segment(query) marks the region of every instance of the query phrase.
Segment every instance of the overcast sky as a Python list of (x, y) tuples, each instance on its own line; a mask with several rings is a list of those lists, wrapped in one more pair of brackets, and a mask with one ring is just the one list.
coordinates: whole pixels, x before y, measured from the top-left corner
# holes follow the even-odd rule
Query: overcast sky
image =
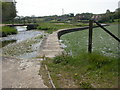
[(17, 9), (19, 17), (20, 16), (29, 16), (33, 15), (37, 16), (41, 16), (56, 15), (62, 15), (62, 9), (64, 9), (64, 14), (73, 13), (75, 14), (78, 13), (88, 12), (97, 14), (104, 13), (105, 13), (108, 8), (110, 11), (114, 11), (117, 7), (118, 9), (118, 1), (120, 0), (16, 0), (17, 3), (16, 4)]

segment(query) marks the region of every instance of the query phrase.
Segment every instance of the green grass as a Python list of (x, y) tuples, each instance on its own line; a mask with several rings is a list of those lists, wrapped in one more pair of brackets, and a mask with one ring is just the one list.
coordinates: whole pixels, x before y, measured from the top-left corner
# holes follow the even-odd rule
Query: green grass
[(2, 37), (13, 34), (17, 34), (17, 30), (14, 28), (6, 26), (3, 26), (1, 30), (0, 31), (0, 36), (4, 36)]
[(69, 28), (73, 28), (83, 26), (87, 26), (88, 24), (79, 23), (75, 24), (61, 23), (41, 23), (40, 25), (39, 23), (38, 29), (41, 30), (47, 31), (48, 33), (52, 33), (52, 32), (57, 30), (60, 29)]
[(83, 53), (81, 54), (76, 56), (72, 56), (66, 55), (64, 54), (60, 56), (56, 56), (55, 58), (51, 59), (47, 59), (47, 60), (42, 62), (42, 67), (40, 68), (43, 68), (43, 65), (47, 65), (54, 83), (57, 88), (113, 88), (117, 87), (118, 73), (118, 59), (105, 56), (104, 56), (100, 54), (95, 53), (91, 54)]
[(16, 40), (6, 40), (8, 41), (3, 41), (1, 42), (0, 40), (0, 42), (2, 45), (0, 47), (1, 48), (11, 43), (16, 42)]
[[(101, 53), (107, 56), (119, 57), (118, 56), (118, 41), (117, 41), (104, 31), (100, 28), (96, 28), (94, 29), (93, 30), (93, 52)], [(67, 45), (67, 48), (64, 49), (69, 53), (72, 53), (72, 55), (78, 55), (82, 53), (83, 52), (88, 52), (88, 30), (83, 30), (85, 31), (80, 31), (67, 34), (64, 35), (60, 38), (62, 39), (64, 44)], [(112, 25), (105, 27), (109, 29), (107, 30), (109, 30), (118, 37), (118, 25)]]
[[(45, 64), (47, 65), (54, 83), (57, 88), (117, 88), (118, 86), (118, 59), (119, 61), (118, 54), (118, 42), (101, 29), (99, 28), (95, 28), (93, 34), (93, 53), (91, 54), (87, 53), (88, 43), (88, 30), (80, 31), (67, 34), (62, 36), (61, 39), (62, 39), (64, 44), (68, 46), (65, 49), (67, 53), (67, 55), (65, 54), (58, 56), (52, 59), (48, 59), (48, 58), (44, 61), (42, 63), (41, 69), (43, 69)], [(118, 26), (116, 25), (112, 25), (107, 27), (111, 32), (117, 36), (118, 36)], [(44, 70), (40, 73), (43, 75), (44, 75)]]
[(120, 19), (114, 19), (114, 22), (106, 22), (112, 24), (116, 24), (120, 23)]

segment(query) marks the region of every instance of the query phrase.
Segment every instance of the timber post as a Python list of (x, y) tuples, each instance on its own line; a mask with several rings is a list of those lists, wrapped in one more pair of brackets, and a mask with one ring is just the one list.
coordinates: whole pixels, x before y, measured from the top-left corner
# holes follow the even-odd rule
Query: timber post
[(93, 20), (89, 20), (89, 36), (88, 41), (89, 39), (88, 44), (88, 52), (91, 53), (92, 51), (92, 38), (93, 26)]

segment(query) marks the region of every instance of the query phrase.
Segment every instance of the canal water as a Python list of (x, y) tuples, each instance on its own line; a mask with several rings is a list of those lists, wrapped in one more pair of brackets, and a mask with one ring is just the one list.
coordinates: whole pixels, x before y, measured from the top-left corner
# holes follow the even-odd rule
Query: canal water
[(18, 34), (13, 35), (9, 35), (6, 37), (2, 37), (0, 40), (1, 41), (4, 43), (6, 41), (7, 42), (8, 40), (9, 44), (11, 40), (11, 42), (15, 41), (18, 42), (29, 39), (30, 38), (35, 37), (37, 35), (42, 34), (42, 32), (34, 30), (27, 31), (27, 30), (26, 26), (16, 26), (18, 27), (14, 27), (17, 29), (18, 33)]
[(17, 29), (18, 33), (19, 34), (11, 35), (10, 35), (6, 37), (2, 37), (0, 40), (2, 42), (2, 46), (4, 47), (1, 48), (3, 52), (1, 53), (4, 55), (8, 56), (12, 56), (20, 58), (32, 58), (37, 57), (39, 48), (40, 47), (43, 36), (45, 36), (44, 32), (36, 30), (32, 30), (28, 31), (27, 30), (26, 26), (16, 26), (18, 27), (14, 27)]

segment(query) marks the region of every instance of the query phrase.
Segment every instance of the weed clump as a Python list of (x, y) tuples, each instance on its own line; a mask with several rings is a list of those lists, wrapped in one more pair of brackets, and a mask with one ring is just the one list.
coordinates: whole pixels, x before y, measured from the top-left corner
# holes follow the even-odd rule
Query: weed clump
[(69, 60), (73, 58), (72, 57), (68, 55), (64, 54), (63, 54), (59, 56), (57, 56), (53, 59), (53, 63), (57, 64), (61, 63), (64, 64), (68, 64)]

